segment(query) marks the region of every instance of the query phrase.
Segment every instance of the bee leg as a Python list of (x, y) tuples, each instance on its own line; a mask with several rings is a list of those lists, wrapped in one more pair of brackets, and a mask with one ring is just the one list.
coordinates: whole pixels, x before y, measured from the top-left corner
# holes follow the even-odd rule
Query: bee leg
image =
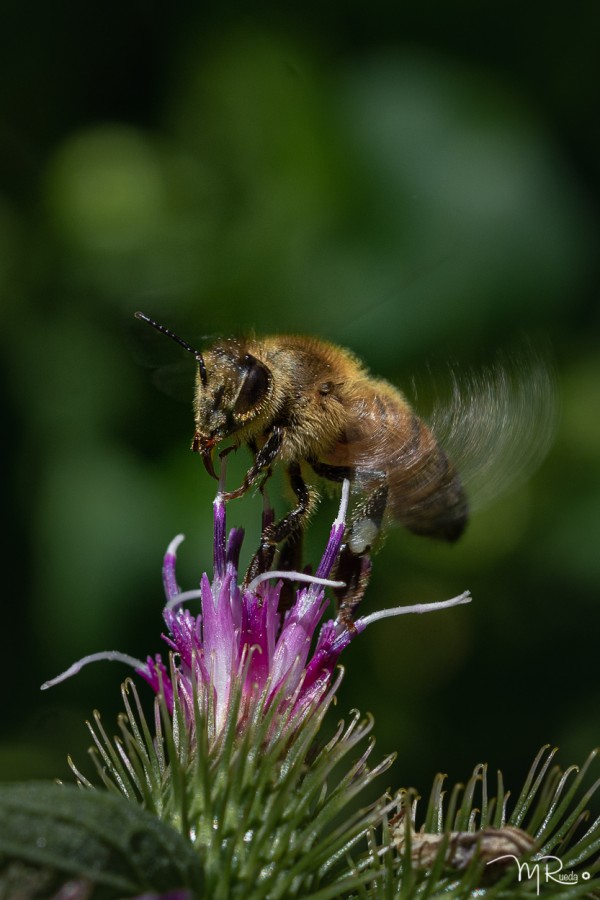
[[(276, 568), (285, 571), (300, 571), (302, 568), (303, 542), (303, 530), (298, 530), (284, 541), (279, 552)], [(279, 613), (284, 613), (291, 609), (295, 601), (295, 584), (289, 578), (283, 581), (279, 595), (278, 610)]]
[(270, 433), (265, 443), (257, 452), (254, 461), (252, 465), (246, 474), (241, 486), (236, 490), (223, 493), (223, 500), (228, 501), (240, 497), (246, 493), (262, 472), (270, 467), (278, 455), (282, 444), (284, 433), (283, 427), (279, 426), (275, 426)]
[(317, 475), (333, 482), (340, 483), (347, 479), (351, 481), (354, 477), (354, 468), (347, 466), (334, 466), (319, 462), (315, 460), (310, 460), (309, 463), (314, 471)]
[(287, 468), (288, 475), (291, 486), (297, 499), (297, 505), (279, 521), (272, 524), (264, 531), (261, 539), (263, 546), (274, 546), (285, 540), (293, 541), (301, 534), (304, 522), (317, 501), (317, 495), (315, 490), (310, 488), (304, 480), (298, 463), (290, 463)]
[(369, 581), (371, 572), (371, 563), (369, 555), (365, 553), (358, 555), (352, 552), (348, 544), (344, 544), (341, 550), (335, 573), (335, 579), (344, 582), (345, 587), (334, 589), (338, 605), (338, 619), (348, 627), (353, 627), (353, 614), (362, 599)]
[(285, 540), (292, 542), (300, 538), (306, 520), (318, 501), (318, 493), (307, 484), (302, 476), (299, 463), (290, 463), (287, 468), (290, 484), (298, 501), (296, 506), (283, 518), (271, 526), (263, 536), (263, 541), (272, 544), (278, 544)]
[(386, 484), (379, 484), (355, 512), (348, 530), (346, 542), (342, 548), (335, 575), (336, 579), (345, 582), (345, 587), (335, 590), (338, 602), (338, 618), (348, 626), (352, 625), (354, 611), (361, 601), (370, 578), (371, 566), (369, 552), (380, 532), (388, 496), (388, 488)]
[(357, 555), (368, 552), (376, 541), (380, 533), (388, 497), (388, 487), (385, 482), (379, 484), (359, 506), (353, 515), (351, 524), (348, 530), (348, 545), (351, 551)]
[(298, 501), (296, 506), (285, 516), (280, 520), (270, 524), (264, 528), (261, 537), (261, 545), (252, 559), (244, 581), (249, 581), (267, 567), (272, 559), (276, 546), (285, 540), (292, 547), (301, 536), (304, 523), (318, 499), (316, 492), (308, 486), (304, 480), (298, 463), (291, 463), (288, 467), (288, 474), (292, 488)]
[[(274, 519), (274, 510), (270, 503), (266, 490), (266, 485), (273, 472), (270, 466), (259, 485), (259, 490), (263, 498), (263, 507), (261, 531), (261, 536), (273, 525)], [(261, 546), (252, 559), (247, 575), (253, 568), (253, 573), (246, 581), (265, 571), (271, 567), (275, 553), (275, 547), (270, 547), (267, 549), (263, 549), (262, 536), (261, 539)]]
[[(336, 570), (335, 578), (345, 583), (344, 588), (336, 589), (335, 593), (338, 601), (338, 618), (350, 627), (353, 621), (353, 612), (362, 599), (370, 577), (371, 567), (369, 551), (379, 535), (388, 498), (388, 486), (380, 482), (364, 502), (360, 504), (347, 531), (346, 542), (342, 547)], [(309, 460), (311, 466), (317, 475), (335, 482), (341, 482), (345, 479), (355, 480), (355, 469), (347, 466), (333, 466), (313, 460)]]

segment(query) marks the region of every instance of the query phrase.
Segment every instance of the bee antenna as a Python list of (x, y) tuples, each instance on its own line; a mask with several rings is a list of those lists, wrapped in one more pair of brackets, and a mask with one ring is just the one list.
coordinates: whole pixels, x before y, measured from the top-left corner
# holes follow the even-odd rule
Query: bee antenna
[(155, 329), (168, 337), (178, 344), (188, 352), (193, 354), (199, 365), (200, 377), (204, 387), (207, 383), (207, 376), (205, 364), (201, 352), (197, 350), (165, 326), (157, 322), (141, 311), (136, 311), (134, 315), (138, 319), (147, 323)]

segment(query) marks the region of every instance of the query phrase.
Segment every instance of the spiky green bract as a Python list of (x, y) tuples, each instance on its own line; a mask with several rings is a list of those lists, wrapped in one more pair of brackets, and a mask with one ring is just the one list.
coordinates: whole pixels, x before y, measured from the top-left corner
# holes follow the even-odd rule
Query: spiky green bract
[[(252, 714), (241, 732), (233, 707), (228, 727), (211, 746), (201, 737), (209, 732), (199, 715), (192, 740), (177, 701), (172, 716), (168, 711), (164, 692), (155, 700), (154, 721), (151, 727), (142, 711), (135, 686), (129, 681), (122, 687), (126, 713), (120, 720), (120, 736), (110, 740), (96, 713), (94, 725), (89, 724), (95, 747), (93, 753), (101, 779), (107, 787), (142, 805), (183, 833), (196, 851), (206, 887), (206, 896), (216, 900), (228, 898), (334, 898), (351, 894), (373, 878), (373, 871), (349, 864), (349, 855), (364, 856), (365, 836), (382, 823), (390, 801), (386, 798), (357, 811), (355, 797), (392, 763), (389, 757), (370, 770), (366, 764), (374, 743), (368, 736), (373, 723), (354, 713), (348, 724), (341, 723), (329, 741), (319, 744), (319, 734), (325, 713), (333, 701), (335, 685), (317, 710), (289, 722), (275, 735), (271, 722), (279, 706), (270, 702), (268, 689), (260, 696)], [(232, 700), (234, 706), (241, 704), (241, 680), (236, 686)], [(82, 785), (93, 787), (90, 782), (74, 768)], [(177, 679), (177, 669), (172, 665), (171, 677)], [(172, 696), (179, 697), (175, 682)]]
[(552, 764), (556, 751), (545, 746), (535, 759), (515, 804), (509, 813), (510, 793), (505, 791), (501, 772), (497, 777), (497, 795), (489, 797), (487, 766), (479, 764), (466, 784), (457, 784), (449, 794), (444, 789), (445, 775), (438, 775), (434, 781), (424, 819), (417, 829), (418, 797), (413, 790), (400, 792), (396, 814), (383, 825), (383, 845), (379, 849), (384, 865), (383, 872), (370, 884), (357, 892), (357, 897), (405, 900), (412, 897), (493, 898), (499, 899), (540, 896), (572, 900), (579, 897), (600, 897), (600, 816), (593, 818), (588, 807), (593, 798), (598, 803), (599, 778), (585, 788), (588, 770), (599, 751), (592, 752), (581, 768), (571, 766), (564, 770)]

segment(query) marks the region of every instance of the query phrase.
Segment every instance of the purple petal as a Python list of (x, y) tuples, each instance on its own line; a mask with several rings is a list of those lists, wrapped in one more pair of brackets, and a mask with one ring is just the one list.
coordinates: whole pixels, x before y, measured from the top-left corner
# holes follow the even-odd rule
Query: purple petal
[(153, 660), (149, 655), (147, 659), (146, 667), (136, 670), (139, 675), (150, 685), (157, 695), (163, 691), (168, 710), (172, 714), (174, 706), (173, 687), (171, 679), (167, 670), (158, 653)]
[(226, 553), (226, 570), (228, 574), (230, 572), (236, 576), (239, 565), (239, 556), (244, 535), (244, 528), (231, 528), (229, 535)]
[(180, 594), (180, 589), (177, 583), (176, 576), (176, 562), (177, 550), (179, 546), (184, 539), (184, 535), (179, 535), (169, 544), (163, 560), (163, 583), (167, 601)]
[(221, 578), (225, 575), (226, 565), (226, 516), (225, 505), (220, 492), (216, 495), (213, 505), (214, 537), (213, 555), (214, 573), (216, 578)]
[(331, 530), (329, 540), (322, 558), (316, 572), (316, 577), (328, 578), (337, 559), (344, 536), (345, 531), (345, 527), (344, 523), (338, 524), (334, 523)]
[(323, 625), (314, 655), (306, 667), (306, 672), (298, 699), (297, 705), (304, 705), (307, 701), (314, 702), (320, 698), (331, 681), (335, 667), (342, 652), (359, 632), (359, 629), (342, 627), (342, 631), (336, 622), (330, 620)]
[(261, 595), (253, 592), (245, 591), (242, 598), (242, 618), (241, 641), (242, 647), (256, 647), (249, 664), (247, 679), (249, 683), (264, 687), (270, 671), (275, 645), (277, 631), (279, 627), (280, 617), (277, 611), (281, 586), (281, 581), (274, 586), (266, 585), (261, 586)]
[(232, 679), (237, 672), (240, 659), (239, 652), (239, 630), (234, 625), (230, 593), (232, 582), (232, 575), (226, 575), (221, 584), (218, 580), (212, 590), (206, 574), (201, 581), (203, 620), (203, 644), (205, 664), (209, 672), (210, 681), (216, 691), (217, 705), (217, 720), (222, 722), (228, 703)]
[(338, 514), (331, 529), (328, 543), (316, 573), (318, 577), (328, 578), (337, 559), (345, 533), (345, 522), (349, 499), (350, 483), (346, 478), (343, 483)]
[[(328, 601), (324, 600), (324, 591), (312, 587), (298, 591), (296, 602), (286, 617), (277, 641), (272, 663), (272, 679), (274, 684), (280, 684), (290, 669), (297, 673), (298, 668), (303, 669), (307, 658), (315, 629), (321, 618)], [(296, 685), (292, 682), (290, 687), (293, 691)]]

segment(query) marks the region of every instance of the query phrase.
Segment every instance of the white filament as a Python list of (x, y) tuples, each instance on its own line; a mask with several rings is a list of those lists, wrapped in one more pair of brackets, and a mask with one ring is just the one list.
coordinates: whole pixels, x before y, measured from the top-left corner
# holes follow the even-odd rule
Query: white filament
[(459, 596), (443, 601), (416, 604), (380, 610), (365, 617), (358, 620), (365, 627), (378, 620), (389, 617), (413, 613), (420, 614), (449, 608), (471, 602), (471, 597), (470, 592), (466, 591)]
[(202, 599), (202, 593), (200, 589), (192, 589), (187, 591), (181, 592), (169, 599), (165, 605), (165, 609), (172, 609), (189, 600)]
[(350, 483), (349, 479), (344, 479), (343, 482), (339, 509), (337, 517), (334, 522), (334, 526), (346, 524), (345, 523), (349, 501), (350, 489)]
[(251, 593), (255, 592), (259, 584), (272, 578), (286, 579), (337, 588), (345, 587), (345, 582), (327, 579), (314, 576), (301, 572), (285, 570), (270, 570), (256, 576), (250, 583), (246, 589)]
[(135, 669), (143, 669), (146, 663), (136, 658), (118, 651), (102, 651), (84, 657), (72, 665), (60, 675), (46, 682), (41, 686), (41, 690), (45, 690), (61, 682), (78, 673), (85, 666), (90, 663), (103, 660), (120, 662), (130, 666)]
[(185, 539), (185, 535), (179, 534), (170, 542), (167, 548), (166, 555), (176, 556), (178, 549), (180, 545)]

